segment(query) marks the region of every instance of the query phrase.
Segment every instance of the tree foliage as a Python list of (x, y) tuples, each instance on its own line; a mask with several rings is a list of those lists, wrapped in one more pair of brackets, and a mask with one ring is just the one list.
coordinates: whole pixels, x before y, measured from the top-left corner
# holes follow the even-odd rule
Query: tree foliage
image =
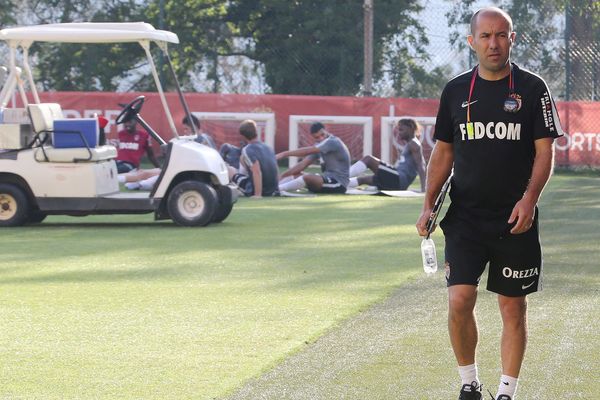
[[(231, 2), (229, 18), (240, 30), (240, 35), (252, 38), (252, 46), (245, 50), (249, 57), (259, 61), (265, 65), (267, 82), (275, 93), (287, 93), (333, 95), (350, 95), (358, 92), (363, 79), (363, 11), (362, 2), (350, 2), (338, 0), (301, 0), (289, 1), (267, 0), (239, 0)], [(413, 15), (422, 9), (418, 1), (378, 0), (375, 4), (374, 41), (374, 77), (381, 76), (385, 43), (396, 35), (410, 30), (415, 33), (407, 35), (404, 46), (415, 45), (426, 42), (422, 29)]]
[(172, 56), (173, 64), (180, 82), (185, 88), (191, 88), (190, 78), (203, 72), (213, 81), (213, 91), (218, 91), (218, 78), (217, 71), (218, 57), (232, 53), (232, 44), (235, 27), (227, 21), (227, 1), (223, 0), (163, 0), (164, 13), (161, 21), (160, 1), (154, 0), (149, 5), (145, 13), (147, 20), (155, 26), (177, 33), (180, 43), (169, 50)]
[[(133, 73), (144, 65), (143, 50), (138, 44), (130, 43), (128, 44), (108, 45), (96, 45), (66, 44), (58, 45), (50, 44), (42, 45), (48, 47), (38, 53), (39, 57), (38, 68), (40, 80), (44, 86), (57, 90), (95, 90), (114, 91), (126, 79)], [(132, 21), (140, 20), (141, 11), (134, 0), (125, 2), (116, 0), (105, 0), (101, 8), (96, 11), (91, 18), (84, 19), (93, 22)], [(68, 18), (66, 22), (84, 20), (79, 18)], [(141, 76), (147, 76), (146, 72)]]
[(0, 0), (0, 26), (7, 26), (12, 25), (16, 22), (15, 17), (17, 9), (17, 4), (15, 0)]
[[(257, 82), (268, 92), (285, 94), (354, 95), (361, 92), (364, 64), (363, 1), (321, 0), (40, 0), (33, 1), (0, 0), (0, 22), (4, 25), (91, 21), (144, 21), (179, 34), (180, 44), (169, 48), (178, 79), (184, 88), (221, 92), (229, 82), (243, 88)], [(600, 87), (597, 57), (600, 40), (600, 2), (592, 0), (506, 0), (499, 3), (513, 18), (518, 36), (513, 58), (522, 65), (553, 79), (561, 94), (581, 98)], [(413, 97), (437, 97), (440, 89), (451, 73), (448, 67), (430, 68), (427, 52), (428, 41), (423, 27), (417, 18), (422, 9), (420, 0), (374, 0), (374, 83), (386, 95)], [(30, 53), (35, 60), (36, 78), (46, 90), (149, 90), (154, 86), (143, 52), (137, 44), (94, 46), (43, 44), (33, 45)], [(452, 1), (453, 7), (448, 16), (450, 26), (455, 26), (451, 42), (453, 46), (464, 46), (467, 24), (477, 0), (465, 0), (461, 2)], [(173, 90), (173, 82), (164, 59), (156, 57), (166, 90)], [(232, 83), (232, 74), (243, 75), (242, 82)]]

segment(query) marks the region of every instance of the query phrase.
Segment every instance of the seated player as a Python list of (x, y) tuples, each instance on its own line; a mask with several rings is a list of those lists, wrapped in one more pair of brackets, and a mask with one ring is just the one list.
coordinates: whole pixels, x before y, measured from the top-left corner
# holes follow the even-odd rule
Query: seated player
[[(280, 178), (279, 191), (294, 191), (305, 187), (310, 191), (316, 193), (345, 193), (349, 183), (350, 152), (341, 139), (329, 133), (321, 122), (316, 122), (311, 125), (310, 134), (317, 144), (298, 149), (286, 151), (277, 154), (277, 160), (292, 156), (304, 157), (298, 164), (283, 173)], [(322, 174), (303, 173), (304, 169), (317, 160), (322, 160)]]
[[(421, 187), (421, 191), (425, 192), (425, 183), (426, 179), (425, 166), (421, 142), (417, 139), (419, 128), (418, 123), (413, 119), (406, 118), (398, 121), (395, 128), (395, 134), (398, 138), (395, 144), (398, 150), (399, 156), (396, 167), (382, 161), (371, 155), (367, 155), (361, 160), (352, 165), (350, 169), (350, 182), (349, 187), (355, 187), (363, 184), (375, 186), (380, 190), (406, 190), (415, 179), (417, 175), (419, 175)], [(374, 174), (373, 175), (359, 176), (369, 168)]]
[(160, 165), (154, 154), (151, 144), (150, 136), (146, 131), (137, 129), (137, 122), (133, 119), (123, 123), (125, 129), (118, 132), (118, 140), (115, 145), (118, 151), (116, 161), (118, 173), (125, 173), (133, 170), (139, 168), (141, 159), (145, 152), (150, 161), (155, 167), (159, 167)]
[[(187, 116), (184, 117), (182, 121), (183, 127), (183, 133), (187, 135), (197, 134), (196, 141), (206, 145), (216, 150), (217, 148), (213, 138), (209, 133), (201, 132), (200, 127), (201, 127), (200, 122), (197, 117), (191, 114), (191, 119), (192, 123), (190, 122), (190, 118)], [(196, 128), (196, 131), (192, 125), (193, 122)]]
[[(154, 168), (152, 169), (138, 169), (125, 173), (120, 173), (118, 179), (120, 183), (124, 183), (126, 188), (130, 190), (151, 190), (158, 179), (161, 172), (161, 168)], [(216, 149), (214, 141), (210, 135), (205, 133), (198, 133), (196, 141)], [(187, 116), (182, 119), (183, 128), (183, 132), (187, 134), (193, 134), (193, 128), (190, 124)], [(199, 120), (194, 116), (192, 114), (191, 119), (198, 130), (200, 127)]]
[(247, 141), (247, 145), (242, 148), (240, 159), (240, 172), (231, 166), (229, 170), (231, 179), (238, 186), (245, 196), (251, 197), (273, 196), (278, 195), (278, 169), (275, 155), (272, 149), (258, 139), (257, 128), (255, 121), (251, 120), (244, 120), (239, 127), (239, 134)]

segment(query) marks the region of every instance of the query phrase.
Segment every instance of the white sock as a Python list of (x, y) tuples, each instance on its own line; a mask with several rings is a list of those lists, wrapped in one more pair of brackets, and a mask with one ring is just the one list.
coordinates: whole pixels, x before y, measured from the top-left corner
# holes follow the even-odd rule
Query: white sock
[(145, 190), (149, 191), (153, 189), (154, 185), (158, 179), (159, 175), (156, 175), (139, 182), (140, 188), (141, 190)]
[(358, 186), (358, 179), (355, 177), (351, 177), (349, 181), (348, 188), (354, 188)]
[(125, 185), (126, 188), (130, 190), (138, 190), (140, 187), (140, 183), (138, 182), (126, 182)]
[(292, 180), (279, 185), (279, 190), (282, 191), (291, 191), (301, 189), (305, 187), (305, 182), (302, 176), (299, 177)]
[(463, 366), (458, 367), (459, 374), (463, 385), (468, 384), (473, 384), (475, 381), (478, 387), (480, 384), (478, 376), (478, 370), (477, 365), (475, 362), (474, 364)]
[(355, 177), (367, 170), (367, 165), (361, 160), (359, 160), (350, 167), (350, 169), (349, 173), (350, 177)]
[(500, 381), (497, 394), (496, 393), (496, 398), (502, 395), (508, 395), (512, 399), (516, 391), (518, 383), (518, 378), (511, 377), (506, 375), (501, 375)]
[(126, 181), (126, 176), (123, 174), (119, 174), (118, 177), (118, 182), (121, 183), (125, 183)]

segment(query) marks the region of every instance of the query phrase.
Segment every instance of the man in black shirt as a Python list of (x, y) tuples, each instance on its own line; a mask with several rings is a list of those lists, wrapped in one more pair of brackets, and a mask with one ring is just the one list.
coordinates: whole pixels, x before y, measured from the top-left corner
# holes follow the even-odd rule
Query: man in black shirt
[(479, 65), (451, 80), (442, 91), (434, 136), (437, 141), (429, 161), (426, 192), (422, 213), (416, 224), (420, 236), (427, 235), (426, 226), (436, 198), (453, 168), (450, 196), (452, 202), (445, 217), (440, 225), (445, 235), (445, 270), (449, 294), (449, 331), (452, 346), (458, 363), (462, 386), (459, 400), (482, 399), (475, 358), (478, 332), (474, 311), (479, 280), (489, 262), (487, 289), (497, 293), (503, 324), (501, 343), (502, 374), (496, 400), (513, 400), (524, 355), (527, 335), (526, 294), (541, 290), (542, 261), (538, 230), (537, 202), (552, 172), (554, 152), (553, 140), (563, 134), (554, 103), (546, 84), (542, 79), (510, 62), (510, 53), (515, 37), (510, 16), (498, 8), (488, 7), (475, 12), (471, 20), (471, 33), (467, 38), (479, 61)]

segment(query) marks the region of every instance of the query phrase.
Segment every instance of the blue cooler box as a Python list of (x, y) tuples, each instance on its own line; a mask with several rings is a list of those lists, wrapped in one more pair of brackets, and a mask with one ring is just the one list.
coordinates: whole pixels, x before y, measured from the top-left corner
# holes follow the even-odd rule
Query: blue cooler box
[[(98, 143), (99, 131), (98, 120), (95, 118), (79, 118), (75, 119), (54, 119), (53, 144), (54, 148), (75, 148), (86, 147), (86, 144), (82, 141), (82, 134), (90, 148), (96, 147)], [(81, 135), (76, 133), (81, 131)]]

